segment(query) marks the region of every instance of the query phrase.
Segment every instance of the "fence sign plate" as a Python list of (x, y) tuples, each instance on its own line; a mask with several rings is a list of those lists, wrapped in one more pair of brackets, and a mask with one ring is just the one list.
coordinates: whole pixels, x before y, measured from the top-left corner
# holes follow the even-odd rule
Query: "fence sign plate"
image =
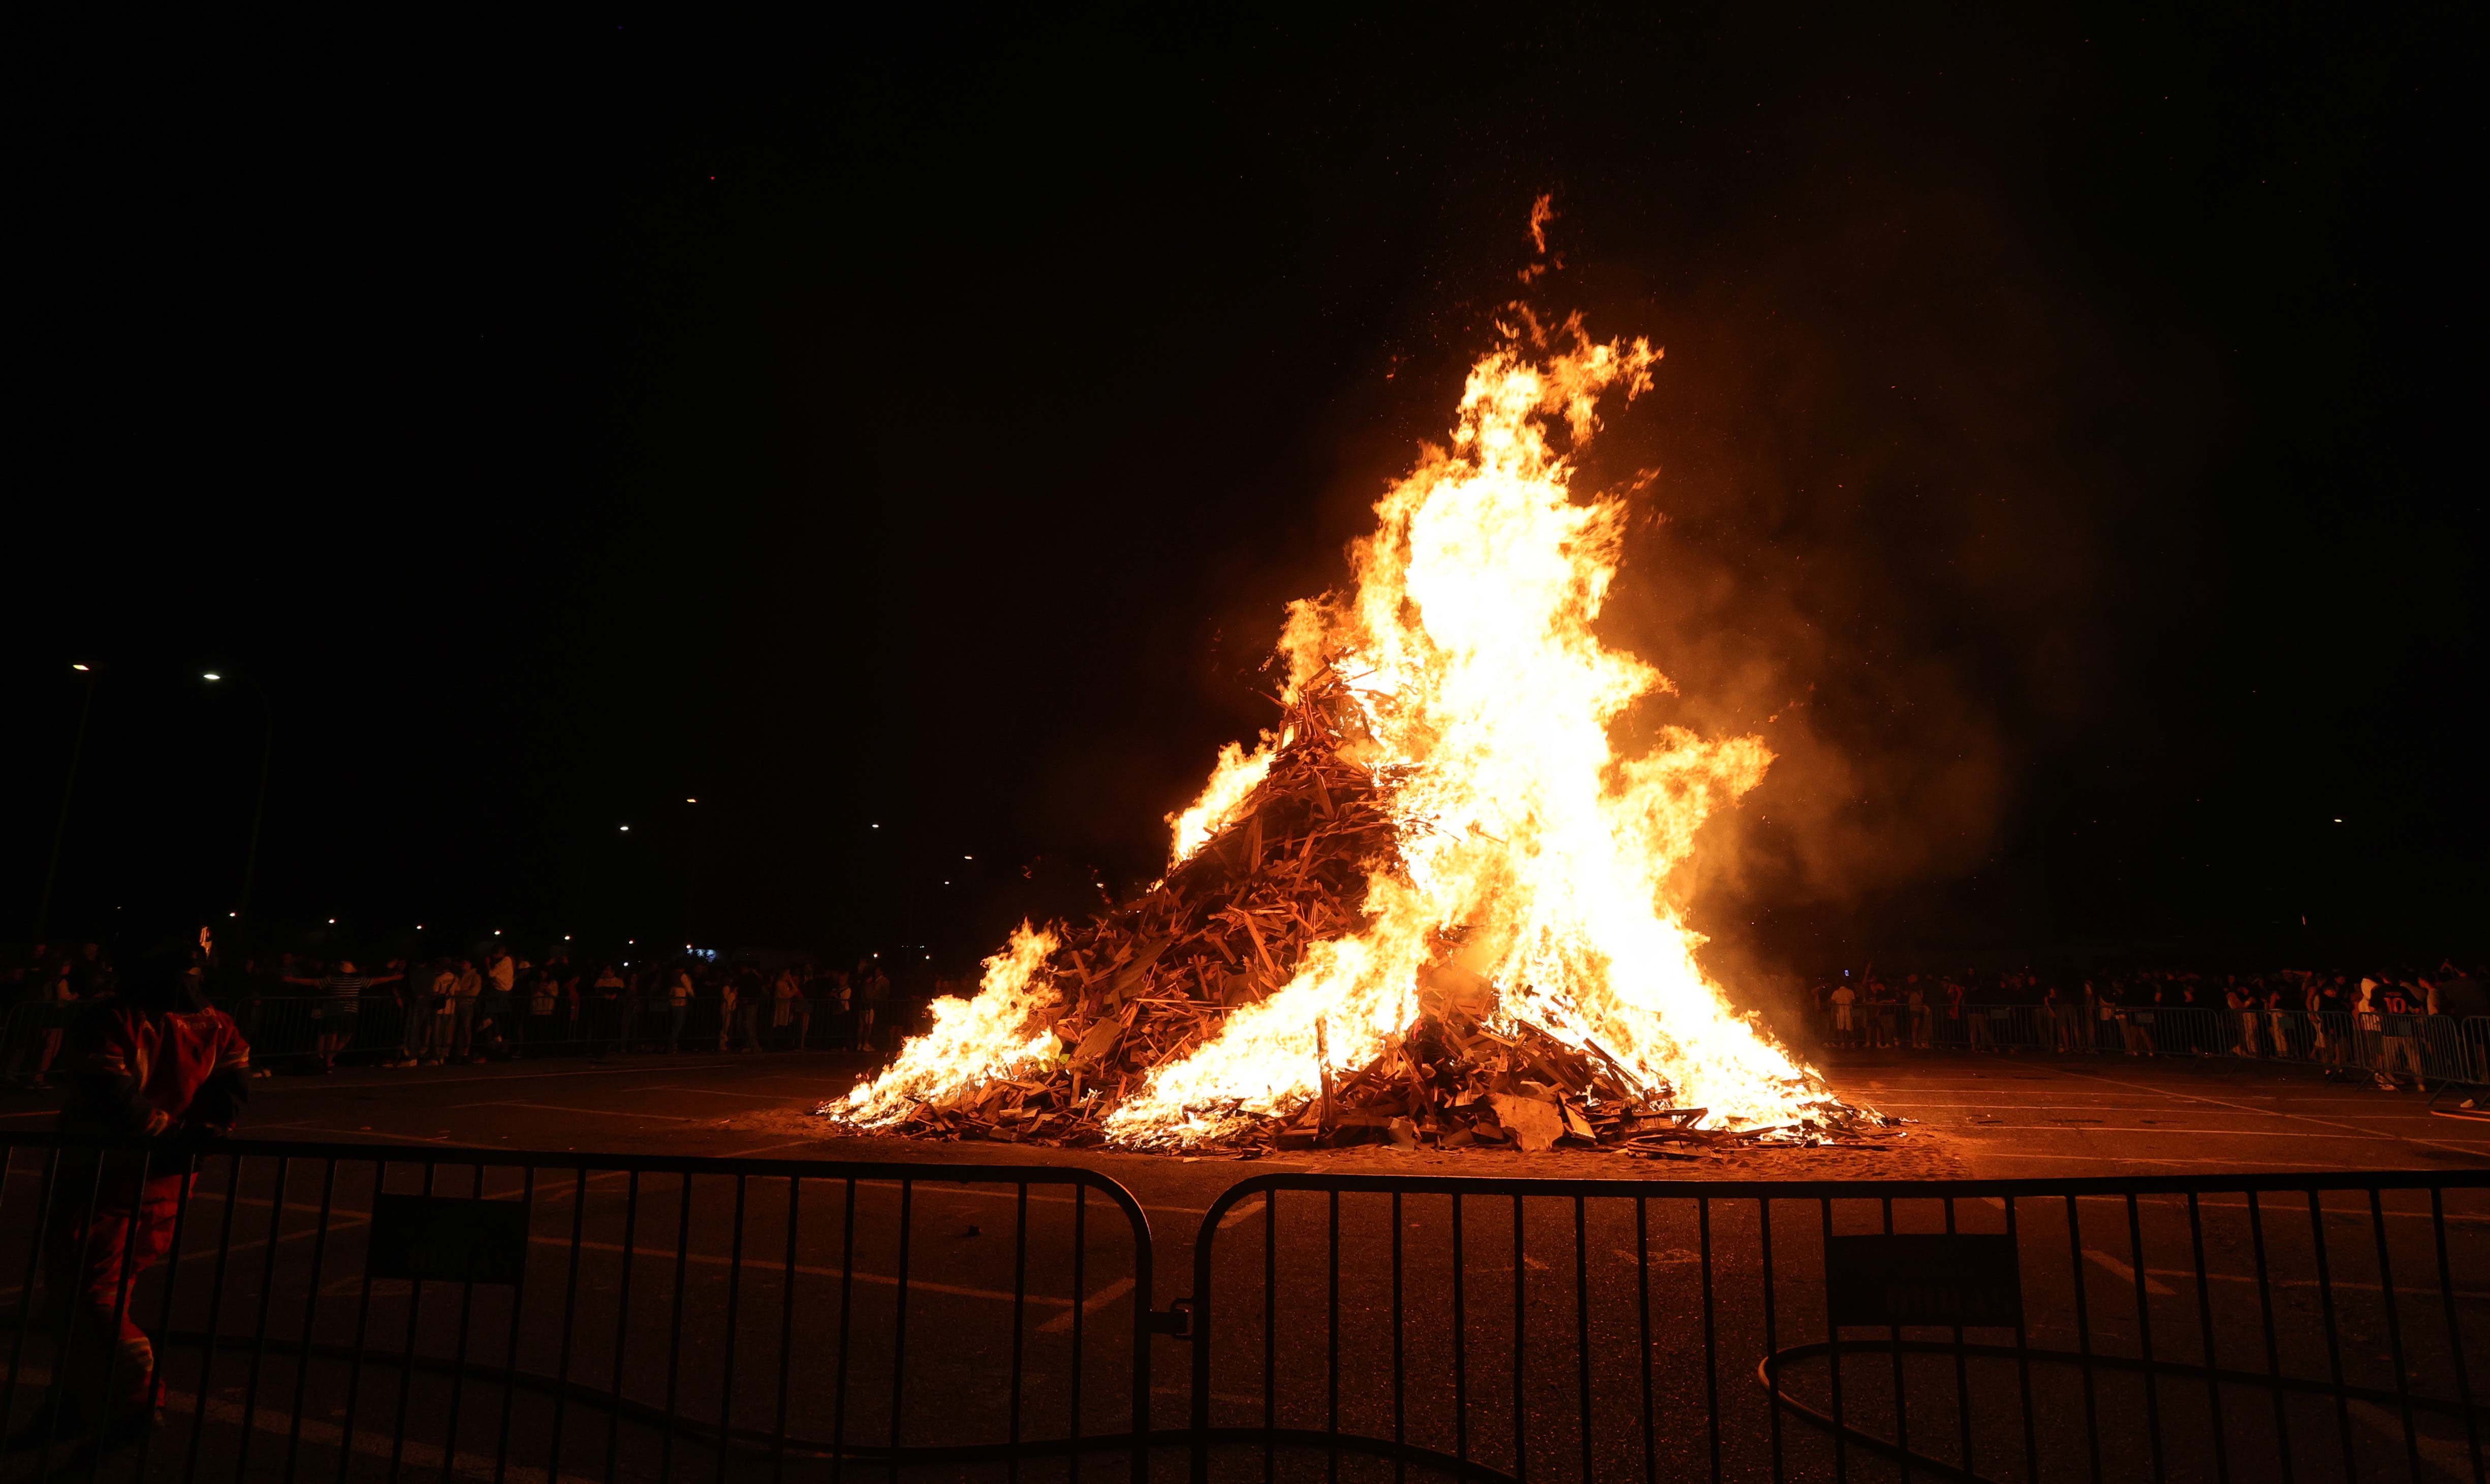
[(2014, 1239), (2005, 1235), (1925, 1235), (1833, 1237), (1827, 1250), (1828, 1304), (1837, 1325), (2012, 1326), (2021, 1320), (2019, 1275)]
[(375, 1196), (368, 1273), (373, 1279), (416, 1279), (517, 1284), (524, 1268), (528, 1242), (527, 1208), (521, 1202), (384, 1193)]

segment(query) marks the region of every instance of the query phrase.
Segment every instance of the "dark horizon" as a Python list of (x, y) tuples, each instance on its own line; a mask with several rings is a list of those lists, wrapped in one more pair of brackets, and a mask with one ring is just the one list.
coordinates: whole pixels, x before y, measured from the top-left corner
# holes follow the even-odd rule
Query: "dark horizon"
[(22, 291), (15, 374), (24, 539), (11, 587), (2, 943), (32, 929), (88, 665), (100, 682), (51, 916), (54, 939), (154, 934), (235, 908), (259, 762), (262, 684), (277, 729), (252, 917), (379, 945), (413, 926), (856, 950), (913, 943), (957, 973), (1025, 913), (1077, 912), (1148, 881), (1220, 743), (1256, 735), (1283, 603), (1337, 585), (1382, 484), (1436, 437), (1524, 262), (1529, 201), (1550, 191), (1563, 268), (1527, 289), (1540, 309), (1666, 347), (1651, 394), (1609, 413), (1579, 489), (1654, 469), (1607, 628), (1680, 684), (1668, 720), (1765, 736), (1782, 762), (1698, 852), (1694, 917), (1724, 963), (1759, 973), (1935, 955), (2137, 951), (2296, 964), (2483, 954), (2482, 583), (2462, 227), (2464, 23), (2452, 7), (2379, 15), (2238, 7), (2186, 19), (1707, 14), (1627, 21), (1031, 19), (775, 33), (592, 21), (476, 35), (17, 27)]

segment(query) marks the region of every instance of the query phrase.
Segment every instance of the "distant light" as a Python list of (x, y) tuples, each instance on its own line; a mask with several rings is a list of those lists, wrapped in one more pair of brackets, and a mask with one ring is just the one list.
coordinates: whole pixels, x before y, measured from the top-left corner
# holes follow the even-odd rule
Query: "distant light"
[(502, 930), (498, 929), (494, 929), (493, 932), (495, 936), (501, 935)]
[(2343, 823), (2343, 820), (2339, 818), (2335, 818), (2332, 822), (2338, 824)]
[(871, 829), (877, 829), (880, 828), (878, 823), (875, 823), (870, 826)]
[(962, 858), (965, 860), (973, 860), (973, 855), (964, 855)]
[(74, 671), (83, 672), (87, 672), (91, 669), (87, 664), (81, 663), (72, 663), (72, 667)]
[(333, 925), (337, 919), (333, 918), (327, 919), (329, 924)]
[(698, 800), (694, 798), (687, 797), (684, 801), (688, 804), (696, 804)]
[(423, 925), (419, 923), (415, 925), (417, 930), (420, 931), (423, 930)]
[(205, 681), (212, 682), (217, 682), (221, 680), (220, 674), (213, 672), (205, 672), (202, 677)]
[(571, 941), (572, 935), (565, 934), (565, 941)]
[(618, 827), (622, 832), (628, 832), (630, 828), (627, 824)]

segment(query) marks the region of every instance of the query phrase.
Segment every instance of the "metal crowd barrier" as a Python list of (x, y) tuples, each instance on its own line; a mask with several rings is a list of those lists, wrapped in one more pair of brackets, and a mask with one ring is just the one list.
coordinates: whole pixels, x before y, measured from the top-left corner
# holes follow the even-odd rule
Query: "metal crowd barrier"
[[(1276, 1174), (1245, 1179), (1213, 1200), (1191, 1244), (1192, 1297), (1152, 1310), (1157, 1236), (1116, 1181), (1078, 1168), (633, 1157), (238, 1141), (202, 1150), (0, 1135), (0, 1282), (16, 1285), (1, 1337), (0, 1423), (22, 1446), (0, 1467), (79, 1480), (616, 1480), (1070, 1477), (1578, 1479), (2481, 1480), (2490, 1416), (2474, 1390), (2490, 1360), (2490, 1172), (1994, 1181), (1713, 1182)], [(105, 1395), (111, 1352), (92, 1340), (126, 1319), (153, 1338), (162, 1414), (113, 1449), (53, 1444), (43, 1397)], [(170, 1173), (163, 1262), (94, 1242), (147, 1177)], [(1184, 1399), (1179, 1425), (1154, 1427), (1153, 1392)], [(1152, 1366), (1153, 1335), (1181, 1341)]]
[[(2263, 1059), (2374, 1069), (2386, 1055), (2385, 1036), (2353, 1012), (2239, 1011), (2197, 1005), (2120, 1005), (2109, 1016), (2091, 1015), (2077, 1002), (2054, 1011), (2029, 1004), (1964, 1005), (1958, 1018), (1937, 1005), (1915, 1017), (1909, 1005), (1856, 1005), (1850, 1031), (1829, 1024), (1823, 1033), (1832, 1044), (1904, 1050), (2010, 1050), (2066, 1054), (2241, 1055)], [(2434, 1080), (2490, 1083), (2490, 1017), (2411, 1016), (2425, 1075)]]
[(1690, 1182), (1270, 1175), (1237, 1184), (1212, 1204), (1194, 1252), (1191, 1413), (1195, 1479), (1216, 1477), (1240, 1443), (1293, 1478), (1367, 1456), (1430, 1478), (1511, 1479), (2482, 1479), (2485, 1415), (2473, 1387), (2490, 1360), (2490, 1172), (2269, 1178), (1910, 1182)]
[[(22, 1444), (11, 1461), (74, 1479), (396, 1479), (400, 1474), (499, 1480), (953, 1476), (988, 1463), (1127, 1453), (1138, 1477), (1147, 1418), (1152, 1241), (1144, 1211), (1114, 1180), (1076, 1168), (630, 1157), (235, 1141), (191, 1156), (170, 1146), (110, 1146), (0, 1135), (0, 1282), (14, 1283), (0, 1418)], [(133, 1323), (154, 1338), (161, 1420), (118, 1449), (45, 1447), (42, 1395), (106, 1392), (105, 1316)], [(139, 1271), (132, 1242), (78, 1273), (78, 1230), (112, 1232), (139, 1180), (197, 1167), (173, 1202), (166, 1260)]]

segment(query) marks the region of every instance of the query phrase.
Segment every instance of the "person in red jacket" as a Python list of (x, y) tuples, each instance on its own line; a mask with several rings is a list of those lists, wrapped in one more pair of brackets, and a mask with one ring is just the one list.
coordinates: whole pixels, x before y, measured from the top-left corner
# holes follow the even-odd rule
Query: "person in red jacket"
[(227, 1132), (248, 1097), (249, 1047), (226, 1013), (199, 1003), (186, 951), (144, 957), (124, 975), (116, 993), (89, 1004), (71, 1033), (67, 1063), (73, 1085), (56, 1124), (64, 1133), (97, 1139), (145, 1141), (136, 1147), (64, 1149), (53, 1187), (54, 1211), (45, 1238), (45, 1283), (54, 1312), (65, 1311), (67, 1341), (55, 1359), (53, 1400), (11, 1445), (17, 1448), (100, 1433), (107, 1442), (133, 1437), (151, 1422), (161, 1397), (151, 1338), (136, 1324), (130, 1295), (141, 1273), (167, 1255), (177, 1214), (192, 1178), (190, 1146)]

